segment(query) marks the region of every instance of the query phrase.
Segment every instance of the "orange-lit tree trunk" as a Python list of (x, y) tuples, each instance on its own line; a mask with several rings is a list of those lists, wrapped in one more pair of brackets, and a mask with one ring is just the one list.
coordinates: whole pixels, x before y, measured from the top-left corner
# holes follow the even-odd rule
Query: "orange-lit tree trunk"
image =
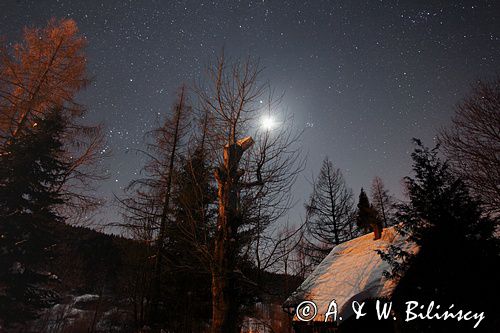
[(218, 184), (218, 192), (219, 212), (215, 240), (214, 261), (212, 269), (212, 333), (238, 333), (238, 305), (234, 277), (235, 273), (238, 247), (236, 243), (238, 227), (241, 223), (241, 217), (239, 207), (239, 180), (244, 171), (238, 169), (240, 160), (244, 152), (253, 144), (253, 140), (250, 136), (224, 147), (224, 164), (217, 169), (215, 173)]
[[(248, 254), (255, 243), (255, 237), (241, 237), (241, 230), (252, 226), (252, 232), (262, 233), (267, 226), (276, 221), (288, 209), (289, 201), (284, 193), (288, 192), (300, 169), (297, 165), (298, 150), (292, 148), (297, 139), (291, 131), (291, 127), (279, 127), (271, 134), (270, 129), (258, 130), (258, 119), (267, 113), (271, 117), (271, 111), (278, 103), (268, 85), (259, 81), (258, 77), (261, 70), (258, 63), (249, 58), (245, 61), (225, 62), (223, 52), (215, 64), (208, 69), (209, 83), (197, 89), (202, 111), (206, 109), (211, 119), (210, 133), (208, 137), (212, 150), (224, 149), (223, 159), (219, 162), (215, 175), (218, 185), (218, 216), (216, 229), (213, 236), (214, 244), (209, 257), (212, 276), (212, 332), (234, 333), (238, 332), (241, 299), (238, 297), (243, 287), (240, 282), (247, 279), (239, 269), (239, 251), (245, 248)], [(250, 137), (238, 140), (250, 131), (258, 144), (253, 147), (254, 139)], [(260, 219), (258, 230), (253, 230), (253, 219)], [(239, 169), (243, 154), (247, 154), (241, 164), (246, 173)], [(277, 250), (279, 243), (268, 245)], [(267, 258), (265, 266), (274, 260)], [(262, 209), (265, 213), (255, 214), (256, 208), (260, 213)]]

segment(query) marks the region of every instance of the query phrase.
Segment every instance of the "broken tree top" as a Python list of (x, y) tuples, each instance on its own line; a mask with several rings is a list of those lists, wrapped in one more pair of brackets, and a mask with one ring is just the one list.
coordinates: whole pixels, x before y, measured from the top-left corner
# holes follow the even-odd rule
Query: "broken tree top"
[[(311, 301), (315, 303), (318, 310), (318, 314), (313, 321), (322, 321), (330, 303), (333, 299), (337, 302), (339, 316), (345, 320), (353, 315), (351, 304), (354, 300), (359, 302), (376, 298), (390, 298), (396, 285), (395, 281), (385, 278), (383, 272), (391, 270), (389, 264), (382, 260), (376, 250), (385, 250), (391, 245), (399, 246), (408, 251), (416, 251), (416, 245), (407, 241), (405, 237), (397, 232), (393, 226), (384, 230), (380, 239), (374, 240), (373, 232), (335, 246), (325, 259), (321, 262), (311, 274), (289, 298), (284, 303), (284, 308), (294, 308), (303, 301)], [(295, 315), (294, 320), (298, 320)]]

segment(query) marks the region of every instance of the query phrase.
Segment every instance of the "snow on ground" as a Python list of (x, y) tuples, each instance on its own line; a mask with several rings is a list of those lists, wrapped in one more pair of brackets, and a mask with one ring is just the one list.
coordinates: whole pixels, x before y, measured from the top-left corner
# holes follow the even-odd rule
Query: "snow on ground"
[(60, 303), (44, 310), (38, 319), (33, 322), (28, 332), (44, 332), (59, 333), (91, 331), (96, 332), (120, 332), (125, 330), (131, 331), (129, 324), (131, 319), (130, 313), (126, 309), (120, 308), (119, 302), (115, 299), (105, 296), (101, 296), (94, 294), (84, 294), (82, 295), (67, 295), (62, 299)]
[(80, 308), (82, 306), (92, 302), (95, 302), (99, 300), (100, 296), (95, 294), (82, 294), (84, 295), (74, 296), (70, 295), (68, 300), (62, 304), (57, 304), (53, 307), (55, 308), (58, 306), (67, 308), (68, 309), (84, 310)]
[(74, 304), (78, 303), (82, 303), (91, 302), (95, 301), (99, 299), (99, 295), (93, 294), (83, 294), (85, 295), (81, 295), (74, 298), (73, 301)]
[[(383, 272), (390, 269), (388, 263), (382, 260), (375, 250), (385, 250), (390, 245), (402, 246), (406, 250), (417, 251), (416, 245), (410, 243), (392, 227), (384, 229), (381, 239), (375, 240), (373, 233), (356, 238), (336, 246), (292, 295), (285, 302), (285, 307), (294, 307), (303, 301), (312, 301), (317, 305), (318, 314), (313, 321), (324, 321), (324, 316), (331, 301), (335, 300), (338, 307), (338, 315), (345, 320), (353, 315), (351, 304), (354, 300), (360, 302), (368, 299), (390, 297), (395, 287), (395, 282), (384, 277)], [(298, 320), (295, 315), (294, 320)]]
[(83, 294), (85, 295), (71, 296), (64, 302), (60, 304), (56, 304), (52, 307), (45, 310), (41, 315), (39, 319), (35, 322), (35, 326), (44, 331), (57, 332), (62, 332), (71, 328), (71, 326), (82, 320), (88, 320), (93, 317), (94, 311), (83, 309), (81, 307), (92, 302), (95, 302), (99, 300), (99, 295), (89, 294)]

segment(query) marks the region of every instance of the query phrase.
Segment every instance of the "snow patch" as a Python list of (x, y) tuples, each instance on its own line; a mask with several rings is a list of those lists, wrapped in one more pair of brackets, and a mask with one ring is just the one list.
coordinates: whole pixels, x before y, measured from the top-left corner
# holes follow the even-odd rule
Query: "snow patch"
[(91, 294), (85, 294), (75, 297), (73, 300), (73, 304), (80, 303), (85, 303), (95, 301), (99, 299), (99, 295)]

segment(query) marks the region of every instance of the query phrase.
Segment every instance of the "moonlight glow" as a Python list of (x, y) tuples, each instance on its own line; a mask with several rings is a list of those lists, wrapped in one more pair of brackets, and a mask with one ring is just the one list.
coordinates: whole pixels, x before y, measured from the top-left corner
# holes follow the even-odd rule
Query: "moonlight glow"
[[(393, 176), (395, 180), (406, 176), (410, 158), (405, 154), (396, 154), (409, 148), (411, 136), (432, 141), (437, 123), (444, 126), (450, 122), (451, 106), (463, 98), (455, 93), (468, 91), (470, 80), (480, 79), (487, 80), (498, 70), (500, 56), (498, 15), (492, 15), (499, 1), (454, 0), (452, 5), (443, 5), (444, 1), (425, 4), (421, 1), (326, 1), (306, 7), (299, 1), (244, 1), (231, 1), (229, 6), (210, 0), (201, 7), (197, 1), (143, 1), (139, 7), (122, 0), (81, 2), (73, 0), (45, 1), (0, 1), (1, 15), (0, 29), (2, 42), (15, 43), (21, 40), (23, 26), (43, 26), (52, 17), (74, 19), (83, 35), (90, 36), (86, 53), (87, 71), (92, 81), (77, 99), (89, 109), (87, 119), (106, 120), (106, 147), (114, 152), (107, 159), (110, 175), (120, 175), (101, 181), (97, 196), (114, 198), (135, 178), (147, 159), (147, 154), (124, 153), (128, 151), (142, 151), (146, 148), (145, 135), (156, 128), (171, 111), (179, 86), (183, 83), (203, 83), (207, 67), (224, 47), (229, 65), (246, 58), (259, 59), (263, 70), (259, 85), (268, 83), (283, 103), (270, 105), (270, 96), (260, 95), (248, 107), (256, 112), (249, 130), (272, 134), (289, 128), (283, 115), (293, 115), (296, 129), (304, 132), (303, 149), (309, 153), (304, 175), (318, 174), (322, 156), (342, 157), (343, 161), (336, 161), (349, 171), (352, 189), (368, 188), (372, 175)], [(311, 185), (301, 177), (292, 193), (299, 202), (308, 200)], [(121, 221), (122, 215), (114, 205), (98, 211), (103, 220)], [(303, 205), (297, 204), (287, 213), (296, 216), (303, 213)], [(397, 181), (387, 180), (391, 191), (400, 191)], [(369, 159), (372, 163), (347, 163)], [(274, 116), (269, 123), (264, 116)], [(198, 97), (191, 96), (194, 105)], [(340, 28), (332, 29), (338, 22)]]
[(261, 126), (266, 130), (271, 130), (277, 127), (277, 123), (273, 117), (271, 116), (264, 116), (261, 121)]

